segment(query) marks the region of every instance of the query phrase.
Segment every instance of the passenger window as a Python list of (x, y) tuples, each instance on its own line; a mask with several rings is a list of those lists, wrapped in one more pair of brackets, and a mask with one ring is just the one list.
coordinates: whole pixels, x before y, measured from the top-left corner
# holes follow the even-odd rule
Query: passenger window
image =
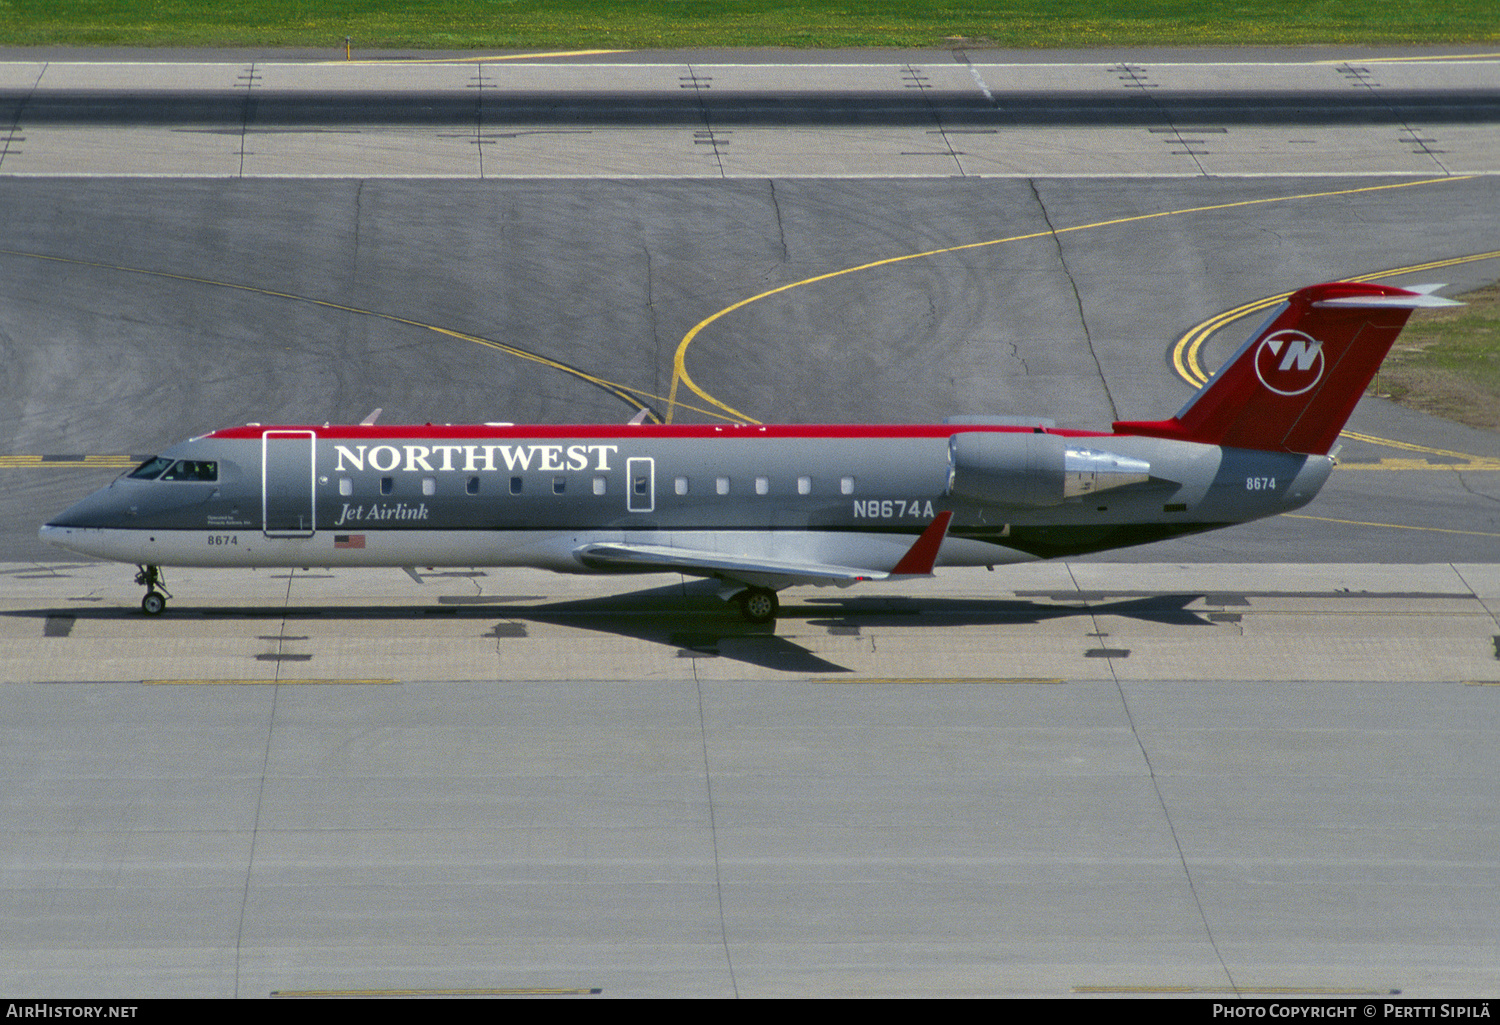
[(338, 489), (340, 496), (347, 497), (352, 495), (353, 491), (353, 486), (352, 479), (345, 477), (340, 477), (338, 484)]
[(755, 477), (755, 493), (758, 495), (765, 495), (769, 493), (769, 482), (767, 477)]
[(523, 478), (516, 476), (510, 477), (510, 485), (509, 490), (512, 495), (518, 495), (522, 494), (523, 488)]
[(840, 482), (840, 492), (844, 495), (850, 495), (854, 493), (855, 483), (855, 478), (852, 476), (843, 476)]
[(593, 494), (597, 496), (602, 496), (606, 494), (606, 478), (598, 476), (593, 478)]
[(480, 478), (477, 476), (469, 476), (466, 481), (466, 493), (469, 495), (475, 495), (479, 494), (480, 488)]
[(552, 478), (552, 491), (554, 495), (564, 495), (566, 486), (566, 477), (556, 476)]
[(730, 490), (730, 478), (721, 476), (716, 479), (716, 494), (721, 495), (728, 495)]
[(807, 495), (811, 493), (812, 485), (812, 479), (808, 476), (799, 476), (797, 480), (797, 491), (799, 495)]
[(391, 477), (382, 477), (380, 481), (380, 495), (389, 495), (393, 493), (394, 487), (394, 479)]
[(638, 475), (633, 478), (633, 486), (634, 494), (640, 496), (647, 496), (650, 492), (650, 477), (645, 475)]
[(675, 478), (674, 485), (675, 495), (684, 496), (689, 493), (689, 481), (687, 477), (680, 476)]

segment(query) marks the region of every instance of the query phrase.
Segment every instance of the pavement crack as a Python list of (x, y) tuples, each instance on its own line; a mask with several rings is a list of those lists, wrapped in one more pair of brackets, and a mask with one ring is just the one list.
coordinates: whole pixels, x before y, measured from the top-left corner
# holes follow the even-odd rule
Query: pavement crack
[(250, 126), (254, 118), (256, 107), (253, 91), (256, 79), (256, 64), (252, 60), (244, 77), (246, 91), (242, 111), (240, 134), (238, 177), (245, 178), (245, 159), (247, 155), (248, 138)]
[(1493, 503), (1500, 503), (1500, 497), (1498, 497), (1476, 489), (1466, 474), (1462, 471), (1456, 471), (1454, 475), (1466, 492), (1475, 497)]
[(1125, 88), (1138, 91), (1150, 104), (1170, 135), (1170, 141), (1182, 147), (1181, 151), (1174, 151), (1174, 155), (1186, 155), (1191, 158), (1200, 175), (1212, 177), (1197, 157), (1202, 151), (1196, 151), (1192, 148), (1196, 143), (1185, 138), (1181, 129), (1172, 118), (1170, 110), (1162, 105), (1153, 92), (1157, 85), (1148, 81), (1148, 73), (1145, 68), (1127, 63), (1122, 63), (1113, 66), (1110, 70), (1123, 73), (1116, 76), (1125, 83)]
[[(250, 841), (250, 846), (245, 865), (244, 881), (235, 938), (234, 984), (234, 997), (239, 998), (246, 951), (244, 947), (245, 927), (251, 884), (254, 877), (254, 866), (263, 808), (279, 690), (279, 686), (272, 686), (271, 691), (271, 702), (266, 724), (266, 736), (259, 776)], [(279, 681), (280, 667), (278, 663), (276, 671)], [(285, 632), (285, 617), (281, 633)]]
[(296, 570), (288, 570), (286, 594), (277, 639), (277, 645), (275, 665), (275, 682), (279, 684), (281, 673), (281, 656), (285, 654), (285, 644), (287, 640), (287, 612), (290, 606), (291, 594)]
[(903, 66), (902, 77), (907, 79), (906, 88), (913, 88), (917, 89), (930, 114), (949, 157), (954, 161), (958, 176), (965, 177), (966, 173), (959, 158), (959, 153), (954, 150), (952, 141), (943, 123), (940, 112), (933, 104), (926, 77), (918, 67), (908, 63)]
[(1373, 77), (1366, 68), (1357, 67), (1347, 61), (1336, 66), (1336, 70), (1350, 86), (1363, 90), (1373, 97), (1378, 97), (1393, 117), (1394, 124), (1398, 127), (1398, 142), (1416, 147), (1409, 152), (1416, 154), (1424, 154), (1434, 163), (1443, 175), (1451, 176), (1453, 172), (1440, 159), (1441, 150), (1433, 149), (1430, 144), (1437, 141), (1432, 138), (1424, 138), (1421, 130), (1413, 127), (1399, 112), (1399, 108), (1388, 102), (1382, 94), (1380, 83), (1373, 81)]
[[(1119, 678), (1115, 659), (1111, 657), (1104, 660), (1109, 669), (1130, 732), (1138, 747), (1166, 826), (1169, 832), (1191, 896), (1205, 931), (1205, 936), (1231, 989), (1238, 993), (1239, 987), (1219, 948), (1174, 823), (1146, 744), (1140, 733), (1131, 710), (1128, 697)], [(1080, 594), (1080, 600), (1088, 611), (1095, 635), (1100, 637), (1107, 636), (1102, 631), (1092, 603), (1087, 596)], [(1070, 563), (1064, 563), (1076, 591), (1082, 592)]]
[(476, 66), (475, 93), (475, 119), (474, 144), (477, 151), (478, 175), (482, 181), (485, 176), (484, 159), (485, 141), (483, 137), (484, 115), (484, 93), (486, 86), (483, 73), (484, 65), (479, 62)]
[(1019, 343), (1013, 342), (1009, 344), (1012, 351), (1012, 358), (1021, 365), (1024, 374), (1029, 376), (1029, 369), (1025, 357), (1021, 355)]
[(4, 135), (0, 140), (0, 167), (13, 151), (12, 147), (16, 143), (24, 140), (16, 137), (21, 128), (22, 117), (26, 107), (39, 87), (42, 79), (50, 66), (50, 62), (46, 62), (39, 71), (35, 80), (17, 105), (11, 123), (0, 131)]
[[(1500, 608), (1492, 608), (1465, 577), (1458, 565), (1450, 563), (1449, 567), (1465, 587), (1469, 589), (1471, 595), (1492, 619), (1498, 629), (1500, 629)], [(1500, 659), (1500, 649), (1497, 649), (1496, 657)], [(1496, 644), (1500, 644), (1499, 639)]]
[(362, 195), (366, 183), (366, 179), (360, 179), (357, 184), (354, 200), (354, 217), (352, 249), (352, 271), (357, 274), (358, 269), (362, 212)]
[(1081, 297), (1074, 275), (1069, 266), (1063, 246), (1038, 189), (1034, 178), (1028, 178), (1027, 182), (1056, 248), (1059, 263), (1066, 276), (1074, 298), (1079, 320), (1090, 356), (1093, 360), (1099, 382), (1110, 411), (1111, 421), (1120, 419), (1120, 415), (1110, 390), (1093, 342)]
[(702, 684), (696, 660), (692, 660), (692, 670), (697, 697), (702, 759), (705, 777), (705, 789), (708, 807), (709, 827), (713, 855), (715, 892), (719, 920), (720, 940), (724, 954), (731, 987), (735, 997), (739, 997), (732, 956), (727, 936), (727, 927), (724, 909), (722, 865), (718, 842), (713, 787), (713, 775), (710, 763)]
[(644, 302), (647, 317), (648, 327), (653, 344), (655, 356), (653, 363), (653, 389), (655, 394), (662, 394), (665, 384), (662, 379), (664, 364), (663, 343), (657, 311), (654, 302), (654, 267), (650, 245), (642, 244), (642, 251), (645, 263)]
[(711, 77), (700, 77), (693, 65), (688, 64), (686, 82), (691, 84), (704, 126), (704, 132), (694, 134), (703, 134), (706, 138), (699, 140), (711, 146), (720, 178), (727, 178), (722, 157), (721, 142), (712, 123), (710, 109), (704, 98), (704, 94), (710, 86)]
[(768, 179), (768, 183), (771, 202), (775, 214), (779, 245), (781, 250), (782, 262), (789, 262), (789, 254), (787, 245), (783, 219), (774, 179)]

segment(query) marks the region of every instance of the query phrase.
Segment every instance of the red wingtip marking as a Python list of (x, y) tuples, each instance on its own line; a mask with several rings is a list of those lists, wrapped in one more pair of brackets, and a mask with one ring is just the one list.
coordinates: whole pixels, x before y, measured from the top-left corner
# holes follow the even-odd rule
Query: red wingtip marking
[(931, 575), (940, 547), (945, 538), (953, 513), (945, 510), (937, 516), (893, 569), (890, 575)]

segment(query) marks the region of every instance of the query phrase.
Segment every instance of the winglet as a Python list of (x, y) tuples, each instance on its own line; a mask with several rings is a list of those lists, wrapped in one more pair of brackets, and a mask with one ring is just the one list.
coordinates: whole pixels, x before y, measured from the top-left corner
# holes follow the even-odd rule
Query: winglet
[(932, 575), (936, 559), (947, 532), (953, 514), (950, 509), (939, 514), (926, 529), (897, 564), (890, 572), (890, 576), (928, 576)]

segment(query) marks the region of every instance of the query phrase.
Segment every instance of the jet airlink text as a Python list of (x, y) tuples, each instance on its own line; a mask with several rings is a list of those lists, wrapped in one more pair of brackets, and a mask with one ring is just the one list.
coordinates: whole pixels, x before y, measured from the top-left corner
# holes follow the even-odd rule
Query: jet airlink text
[(426, 503), (413, 506), (398, 502), (393, 505), (354, 506), (348, 503), (343, 503), (338, 520), (333, 523), (334, 528), (349, 522), (381, 522), (393, 520), (428, 520), (429, 512)]
[(335, 444), (338, 461), (335, 472), (363, 471), (367, 468), (380, 472), (477, 472), (498, 470), (501, 462), (508, 471), (535, 470), (546, 472), (587, 470), (610, 471), (609, 457), (620, 450), (618, 445), (567, 445), (545, 444), (519, 445), (468, 444), (347, 446)]

